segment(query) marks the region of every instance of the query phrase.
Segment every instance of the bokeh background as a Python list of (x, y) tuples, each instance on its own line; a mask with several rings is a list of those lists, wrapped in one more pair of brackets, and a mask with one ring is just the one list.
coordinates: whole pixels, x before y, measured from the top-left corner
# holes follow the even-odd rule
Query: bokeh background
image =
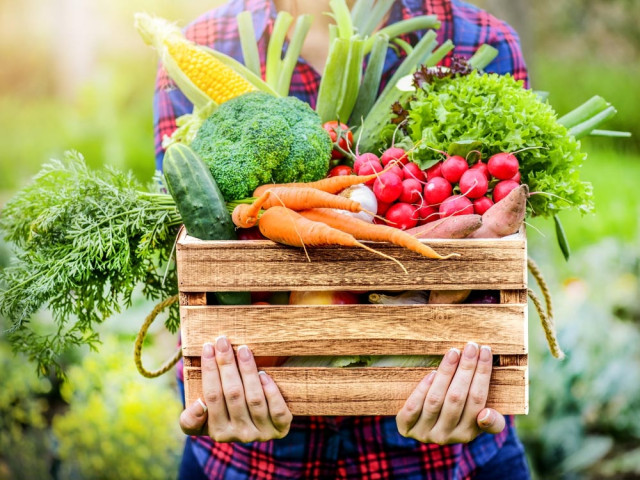
[[(597, 213), (586, 217), (571, 212), (561, 216), (572, 247), (572, 258), (566, 263), (558, 249), (550, 221), (532, 220), (528, 232), (530, 255), (537, 260), (552, 287), (559, 338), (568, 355), (561, 363), (550, 356), (536, 315), (531, 308), (529, 333), (531, 354), (530, 414), (517, 420), (535, 478), (640, 478), (640, 203), (637, 192), (640, 181), (640, 90), (637, 86), (640, 75), (640, 2), (633, 0), (473, 0), (477, 4), (508, 20), (520, 33), (534, 88), (550, 92), (550, 102), (561, 115), (597, 93), (618, 107), (618, 115), (604, 127), (633, 132), (632, 139), (589, 138), (582, 143), (589, 156), (581, 176), (594, 184)], [(133, 28), (133, 12), (147, 10), (184, 24), (222, 1), (118, 0), (103, 2), (80, 0), (0, 0), (0, 206), (36, 172), (42, 163), (68, 149), (79, 149), (93, 166), (108, 164), (133, 171), (143, 182), (150, 179), (154, 170), (151, 105), (156, 64), (155, 53), (144, 45)], [(177, 421), (181, 406), (173, 375), (150, 381), (139, 376), (132, 362), (133, 339), (151, 305), (139, 299), (129, 311), (103, 325), (101, 352), (74, 351), (65, 358), (69, 376), (65, 382), (39, 376), (25, 358), (12, 355), (9, 344), (0, 336), (0, 479), (154, 479), (175, 478), (183, 440)], [(175, 349), (175, 339), (157, 327), (144, 362), (158, 365)], [(0, 268), (11, 260), (10, 248), (0, 241)], [(37, 321), (49, 321), (45, 311)]]

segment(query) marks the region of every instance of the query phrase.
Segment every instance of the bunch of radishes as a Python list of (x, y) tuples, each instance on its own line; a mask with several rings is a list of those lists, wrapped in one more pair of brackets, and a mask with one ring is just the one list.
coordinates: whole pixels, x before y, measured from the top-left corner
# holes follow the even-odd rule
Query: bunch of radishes
[(416, 164), (409, 161), (407, 154), (402, 148), (390, 147), (378, 158), (374, 153), (364, 153), (355, 159), (353, 170), (356, 174), (364, 176), (374, 173), (381, 173), (376, 179), (368, 183), (378, 200), (377, 214), (386, 220), (375, 219), (404, 230), (449, 216), (475, 213), (481, 215), (495, 203), (499, 201), (520, 184), (519, 164), (515, 155), (508, 153), (494, 154), (485, 164), (481, 159), (470, 165), (466, 159), (457, 155), (449, 156), (444, 160), (423, 171)]

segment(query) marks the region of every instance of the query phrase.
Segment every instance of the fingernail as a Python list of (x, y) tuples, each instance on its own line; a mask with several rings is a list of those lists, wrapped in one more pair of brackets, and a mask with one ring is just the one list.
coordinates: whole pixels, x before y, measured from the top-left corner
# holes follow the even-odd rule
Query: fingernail
[(485, 415), (477, 421), (483, 426), (490, 426), (493, 422), (493, 412), (491, 409), (487, 409)]
[(206, 358), (212, 358), (214, 355), (214, 351), (213, 344), (209, 342), (208, 342), (203, 345), (203, 349), (202, 356)]
[(252, 356), (250, 351), (248, 347), (245, 345), (241, 345), (238, 349), (238, 356), (241, 360), (246, 361), (250, 360)]
[(267, 373), (263, 371), (259, 371), (259, 377), (262, 385), (267, 385), (271, 380)]
[(222, 353), (226, 353), (229, 349), (230, 345), (228, 341), (226, 336), (223, 335), (216, 338), (216, 347), (218, 351)]
[(207, 411), (208, 409), (205, 403), (199, 398), (192, 404), (194, 406), (198, 404), (199, 404), (202, 410), (202, 412), (196, 415), (200, 416), (204, 415)]
[(476, 357), (478, 353), (478, 344), (474, 342), (468, 342), (464, 349), (464, 356), (469, 359), (472, 359)]
[(459, 349), (455, 348), (451, 348), (449, 352), (447, 354), (447, 358), (451, 363), (455, 363), (458, 362), (461, 353)]
[(480, 350), (480, 354), (479, 359), (484, 362), (489, 362), (491, 359), (492, 355), (491, 351), (491, 347), (486, 345), (483, 345)]

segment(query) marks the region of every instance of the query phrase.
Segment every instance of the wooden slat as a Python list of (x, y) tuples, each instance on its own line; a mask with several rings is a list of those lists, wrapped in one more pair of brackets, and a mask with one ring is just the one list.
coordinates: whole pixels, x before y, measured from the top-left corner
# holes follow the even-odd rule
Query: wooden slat
[[(429, 368), (344, 368), (340, 369), (328, 368), (290, 368), (275, 367), (264, 369), (274, 380), (279, 387), (293, 415), (395, 415), (402, 407), (406, 399), (421, 379), (433, 369)], [(494, 367), (487, 405), (504, 414), (526, 414), (528, 410), (527, 386), (528, 378), (526, 367)], [(185, 368), (186, 400), (188, 406), (202, 395), (201, 372), (198, 368)]]
[(401, 261), (410, 273), (406, 275), (395, 263), (362, 249), (341, 247), (317, 247), (309, 249), (310, 263), (302, 250), (279, 245), (269, 241), (201, 241), (187, 236), (179, 239), (177, 249), (179, 288), (182, 292), (222, 291), (301, 290), (366, 290), (383, 289), (387, 290), (430, 289), (450, 290), (459, 289), (526, 289), (526, 270), (522, 267), (526, 259), (525, 241), (523, 236), (510, 240), (489, 240), (473, 239), (424, 241), (443, 254), (457, 252), (462, 256), (443, 260), (427, 259), (400, 247), (384, 243), (369, 243), (372, 247)]
[(218, 335), (226, 335), (234, 346), (247, 344), (256, 356), (332, 355), (406, 355), (443, 354), (453, 347), (461, 348), (469, 341), (490, 345), (495, 354), (526, 354), (526, 326), (523, 321), (526, 305), (339, 305), (261, 306), (233, 306), (181, 307), (183, 352), (185, 356), (199, 356), (204, 342), (213, 342)]

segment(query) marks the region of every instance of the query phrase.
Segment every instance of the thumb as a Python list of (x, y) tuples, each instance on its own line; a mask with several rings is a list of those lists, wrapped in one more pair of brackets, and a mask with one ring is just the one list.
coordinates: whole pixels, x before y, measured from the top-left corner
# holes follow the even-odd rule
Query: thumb
[(504, 430), (506, 423), (505, 417), (496, 411), (495, 409), (485, 408), (478, 414), (477, 419), (477, 424), (480, 429), (487, 433), (496, 434), (501, 432)]
[(207, 414), (207, 408), (204, 402), (199, 398), (180, 414), (180, 426), (183, 432), (188, 435), (200, 435), (203, 427), (207, 422), (208, 415)]

